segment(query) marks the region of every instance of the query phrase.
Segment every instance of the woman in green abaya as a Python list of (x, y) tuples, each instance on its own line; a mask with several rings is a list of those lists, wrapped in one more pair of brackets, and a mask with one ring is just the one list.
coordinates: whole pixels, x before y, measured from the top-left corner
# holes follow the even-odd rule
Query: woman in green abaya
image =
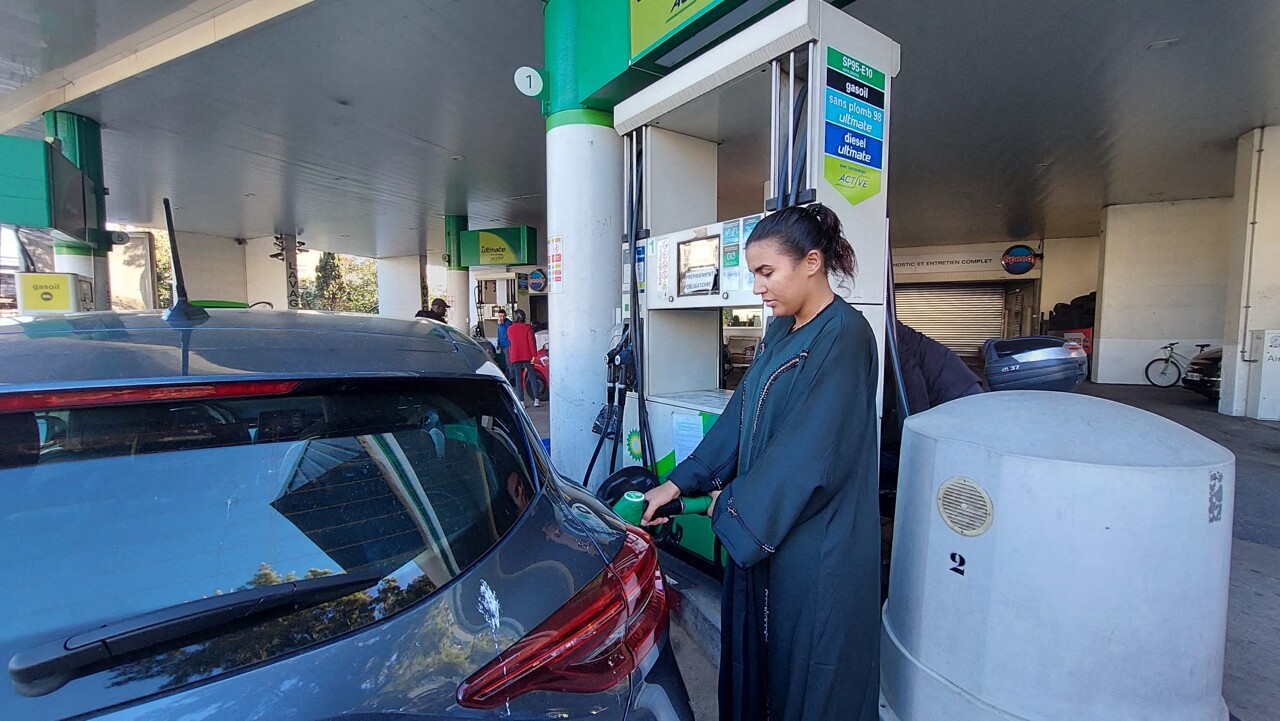
[(844, 719), (870, 721), (877, 719), (880, 565), (876, 391), (879, 372), (875, 337), (864, 316), (833, 293), (830, 276), (838, 274), (852, 282), (857, 262), (835, 213), (821, 205), (787, 208), (762, 219), (748, 239), (745, 252), (755, 289), (774, 316), (749, 370), (722, 415), (693, 454), (673, 471), (668, 481), (647, 494), (646, 525), (668, 520), (651, 517), (653, 509), (682, 495), (713, 495), (712, 526), (731, 558), (725, 576), (722, 603), (722, 649), (719, 686), (720, 718), (727, 721)]

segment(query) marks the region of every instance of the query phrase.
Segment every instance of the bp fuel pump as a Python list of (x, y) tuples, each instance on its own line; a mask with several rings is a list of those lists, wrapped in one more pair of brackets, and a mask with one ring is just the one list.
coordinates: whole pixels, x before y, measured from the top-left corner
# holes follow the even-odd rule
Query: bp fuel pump
[[(891, 85), (899, 63), (898, 44), (825, 2), (798, 0), (785, 6), (617, 106), (614, 123), (625, 139), (627, 176), (626, 193), (635, 266), (624, 273), (623, 319), (637, 327), (638, 379), (625, 405), (623, 430), (627, 461), (651, 465), (662, 479), (690, 453), (724, 409), (772, 318), (753, 290), (754, 278), (746, 261), (746, 241), (765, 213), (818, 201), (837, 212), (858, 258), (859, 272), (856, 278), (833, 278), (833, 291), (864, 314), (880, 341), (877, 351), (883, 360), (887, 263), (887, 188)], [(690, 554), (715, 563), (716, 544), (706, 516), (684, 515), (674, 520), (669, 536)]]

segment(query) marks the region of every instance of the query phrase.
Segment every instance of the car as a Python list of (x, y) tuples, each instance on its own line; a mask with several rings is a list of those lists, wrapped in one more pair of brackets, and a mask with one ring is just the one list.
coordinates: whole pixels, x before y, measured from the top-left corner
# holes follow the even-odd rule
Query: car
[(154, 313), (92, 313), (0, 320), (0, 559), (8, 579), (0, 590), (0, 651), (10, 678), (0, 691), (0, 719), (73, 719), (450, 719), (454, 718), (692, 720), (687, 692), (668, 642), (668, 592), (654, 543), (644, 532), (628, 526), (583, 488), (557, 475), (509, 385), (476, 342), (443, 324), (353, 315), (282, 311), (212, 310), (206, 319), (183, 320)]
[(1222, 348), (1206, 349), (1192, 358), (1182, 378), (1183, 387), (1213, 400), (1219, 400), (1223, 352)]
[(549, 361), (549, 346), (545, 342), (539, 346), (538, 351), (530, 364), (534, 372), (534, 387), (537, 399), (543, 402), (549, 401), (550, 366)]

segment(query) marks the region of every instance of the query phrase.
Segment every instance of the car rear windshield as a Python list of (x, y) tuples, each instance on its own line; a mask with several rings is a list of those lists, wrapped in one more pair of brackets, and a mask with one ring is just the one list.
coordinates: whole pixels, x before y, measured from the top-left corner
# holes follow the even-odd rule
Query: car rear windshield
[(270, 395), (59, 408), (56, 396), (46, 410), (0, 413), (0, 565), (9, 578), (0, 588), (0, 662), (18, 652), (138, 614), (237, 590), (332, 574), (369, 574), (376, 580), (365, 590), (287, 615), (208, 633), (85, 676), (36, 700), (0, 693), (0, 718), (64, 716), (178, 687), (329, 640), (406, 608), (444, 585), (493, 547), (517, 520), (536, 492), (535, 461), (524, 426), (504, 388), (487, 379), (407, 382), (310, 382)]

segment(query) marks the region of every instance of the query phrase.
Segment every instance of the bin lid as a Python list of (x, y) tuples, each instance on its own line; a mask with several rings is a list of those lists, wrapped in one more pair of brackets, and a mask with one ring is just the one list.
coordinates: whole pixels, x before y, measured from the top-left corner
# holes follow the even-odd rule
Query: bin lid
[(979, 446), (1003, 455), (1118, 467), (1169, 468), (1215, 467), (1235, 461), (1228, 449), (1177, 423), (1135, 407), (1075, 393), (1040, 391), (997, 391), (960, 398), (906, 419), (903, 440), (912, 435)]

